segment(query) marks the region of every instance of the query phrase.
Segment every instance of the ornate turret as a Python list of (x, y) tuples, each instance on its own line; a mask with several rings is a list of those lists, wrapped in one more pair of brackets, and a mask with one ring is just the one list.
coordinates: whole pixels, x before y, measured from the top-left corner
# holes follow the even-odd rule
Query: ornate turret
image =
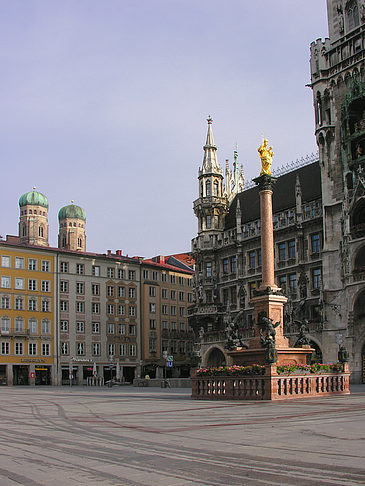
[(44, 246), (48, 246), (48, 236), (49, 232), (48, 217), (48, 200), (46, 196), (39, 192), (37, 192), (33, 186), (33, 191), (23, 194), (19, 200), (20, 213), (19, 224), (19, 235), (21, 243)]
[(218, 163), (216, 151), (217, 151), (214, 141), (212, 129), (212, 117), (207, 117), (208, 129), (206, 142), (203, 148), (204, 154), (202, 167), (199, 171), (199, 197), (194, 203), (194, 211), (198, 219), (198, 234), (209, 232), (223, 231), (224, 221), (224, 217), (227, 211), (227, 198), (225, 194), (223, 183), (223, 171)]
[(58, 213), (59, 225), (58, 247), (62, 249), (67, 249), (75, 251), (86, 251), (86, 237), (85, 233), (86, 215), (85, 210), (71, 202), (72, 204), (61, 208)]

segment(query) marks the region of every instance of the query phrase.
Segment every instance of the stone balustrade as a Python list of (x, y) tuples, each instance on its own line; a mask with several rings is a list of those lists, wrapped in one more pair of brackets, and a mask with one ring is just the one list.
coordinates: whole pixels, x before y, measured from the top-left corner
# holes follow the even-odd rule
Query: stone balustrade
[(278, 400), (311, 397), (340, 394), (349, 394), (349, 377), (350, 375), (347, 363), (345, 365), (345, 371), (340, 373), (296, 374), (276, 374), (276, 365), (268, 366), (267, 365), (265, 375), (229, 376), (206, 376), (198, 377), (194, 373), (192, 377), (192, 398), (204, 400)]

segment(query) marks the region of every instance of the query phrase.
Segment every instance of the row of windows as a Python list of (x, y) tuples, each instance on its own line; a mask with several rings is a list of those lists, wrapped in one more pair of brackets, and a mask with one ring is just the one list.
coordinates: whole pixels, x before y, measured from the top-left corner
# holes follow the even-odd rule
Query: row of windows
[[(182, 291), (177, 292), (176, 290), (171, 290), (170, 292), (170, 296), (171, 300), (176, 300), (178, 294), (178, 298), (180, 302), (185, 300), (185, 293), (186, 292)], [(164, 288), (162, 289), (161, 290), (161, 295), (163, 299), (168, 299), (169, 294), (169, 290)], [(149, 290), (149, 296), (151, 297), (155, 297), (156, 295), (156, 287), (150, 285)], [(189, 292), (187, 294), (188, 302), (192, 302), (193, 300), (193, 294)]]
[[(113, 267), (107, 267), (106, 278), (116, 278), (116, 277), (120, 280), (122, 279), (135, 280), (136, 276), (136, 272), (134, 270), (116, 269)], [(75, 266), (75, 273), (81, 275), (85, 275), (85, 265), (78, 262)], [(69, 266), (70, 268), (69, 262), (60, 261), (60, 273), (69, 273)], [(92, 276), (101, 276), (101, 268), (97, 265), (92, 265)]]
[[(112, 315), (123, 315), (136, 316), (136, 306), (132, 305), (127, 306), (123, 304), (106, 304), (106, 310), (107, 314)], [(75, 304), (75, 309), (77, 313), (85, 313), (85, 301), (77, 301)], [(65, 300), (60, 300), (60, 312), (69, 312), (69, 301)], [(91, 312), (94, 314), (100, 314), (100, 303), (91, 303)]]
[[(169, 321), (162, 321), (161, 324), (161, 328), (164, 330), (169, 330), (176, 331), (178, 330), (177, 323), (178, 322), (172, 321), (170, 324)], [(156, 320), (154, 319), (150, 319), (150, 323), (149, 327), (152, 331), (156, 329)], [(186, 328), (185, 322), (180, 322), (179, 325), (179, 329), (182, 333), (183, 332), (187, 329)]]
[(37, 215), (37, 214), (42, 216), (46, 217), (46, 212), (42, 210), (38, 210), (32, 209), (34, 210), (28, 209), (30, 210), (22, 210), (20, 211), (20, 215), (34, 214)]
[[(14, 289), (19, 290), (25, 290), (25, 281), (26, 279), (22, 278), (14, 277)], [(27, 279), (27, 289), (29, 291), (38, 291), (38, 279)], [(51, 282), (46, 280), (40, 280), (40, 291), (45, 292), (51, 292)], [(5, 288), (9, 289), (13, 287), (11, 287), (11, 276), (1, 276), (1, 288)]]
[[(170, 282), (171, 284), (175, 284), (178, 282), (179, 285), (184, 286), (186, 281), (188, 286), (192, 286), (192, 278), (190, 277), (186, 277), (186, 278), (181, 276), (177, 277), (173, 274), (170, 274)], [(160, 280), (159, 279), (159, 272), (155, 271), (145, 270), (143, 270), (143, 278), (146, 279), (150, 279), (156, 281)], [(168, 280), (168, 274), (166, 273), (161, 273), (161, 281), (163, 282), (167, 282)]]
[[(27, 304), (26, 299), (22, 296), (14, 296), (13, 308), (16, 310), (38, 311), (38, 298), (27, 297)], [(0, 309), (12, 309), (11, 295), (2, 295), (0, 299)], [(50, 302), (45, 299), (41, 299), (41, 303), (40, 310), (42, 312), (50, 312)]]
[[(110, 356), (116, 356), (116, 348), (119, 352), (119, 356), (126, 356), (135, 357), (137, 354), (137, 348), (135, 344), (122, 344), (118, 345), (118, 347), (114, 344), (108, 344), (107, 347), (107, 354)], [(83, 342), (75, 342), (76, 355), (80, 356), (85, 355), (86, 348), (86, 344)], [(70, 342), (61, 342), (61, 355), (65, 356), (70, 354)], [(93, 356), (101, 356), (101, 343), (92, 343), (91, 347)]]
[(192, 343), (189, 341), (167, 340), (162, 340), (161, 346), (162, 350), (162, 352), (167, 351), (168, 353), (175, 354), (186, 354), (186, 353), (190, 354), (192, 351)]
[[(8, 355), (12, 354), (19, 355), (26, 355), (26, 349), (29, 356), (34, 356), (38, 354), (37, 343), (28, 343), (28, 346), (26, 348), (26, 344), (22, 342), (17, 342), (13, 343), (13, 354), (11, 351), (11, 343), (7, 341), (1, 341), (0, 350), (1, 355)], [(50, 356), (50, 343), (41, 343), (41, 356)]]
[[(169, 306), (165, 305), (161, 305), (161, 312), (164, 316), (169, 314)], [(175, 316), (177, 315), (177, 306), (172, 305), (171, 307), (170, 305), (170, 315)], [(156, 311), (156, 306), (154, 303), (150, 303), (150, 307), (149, 309), (150, 313), (155, 313)], [(185, 307), (179, 307), (179, 316), (184, 318), (185, 314)]]
[[(26, 269), (26, 263), (25, 258), (21, 257), (15, 257), (14, 264), (14, 268), (19, 269)], [(27, 270), (38, 270), (38, 260), (32, 258), (28, 258), (28, 263)], [(7, 268), (11, 268), (11, 256), (1, 256), (1, 266)], [(51, 267), (50, 265), (50, 261), (46, 260), (42, 260), (40, 263), (40, 270), (43, 272), (49, 272)]]
[[(107, 330), (108, 334), (115, 334), (116, 332), (121, 335), (127, 335), (134, 336), (136, 335), (136, 324), (122, 324), (107, 323)], [(77, 321), (75, 324), (76, 333), (85, 333), (86, 327), (87, 326), (84, 321)], [(69, 321), (65, 320), (60, 320), (60, 332), (67, 333), (69, 332)], [(101, 324), (98, 322), (91, 322), (91, 330), (92, 334), (100, 334)]]
[[(0, 320), (1, 332), (3, 334), (10, 333), (11, 327), (11, 319), (7, 316), (1, 316)], [(14, 320), (14, 332), (25, 333), (25, 320), (21, 317), (16, 317)], [(28, 321), (28, 330), (29, 334), (38, 334), (38, 321), (34, 318), (30, 318)], [(41, 334), (50, 334), (51, 330), (51, 322), (47, 319), (43, 319), (41, 322)]]
[[(115, 287), (108, 284), (107, 289), (107, 297), (113, 297), (116, 295), (119, 297), (126, 297), (126, 287), (122, 286)], [(86, 284), (83, 282), (76, 282), (75, 286), (75, 290), (76, 294), (85, 294)], [(68, 293), (70, 288), (68, 280), (60, 280), (60, 293)], [(92, 295), (100, 295), (100, 284), (91, 283), (91, 291)], [(137, 296), (137, 291), (135, 287), (127, 287), (129, 299), (135, 299)]]

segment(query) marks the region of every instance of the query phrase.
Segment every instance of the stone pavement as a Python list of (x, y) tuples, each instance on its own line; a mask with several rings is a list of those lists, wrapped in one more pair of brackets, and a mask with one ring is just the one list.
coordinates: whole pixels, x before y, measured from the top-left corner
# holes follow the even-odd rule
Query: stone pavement
[(168, 389), (121, 387), (106, 388), (66, 387), (5, 387), (0, 389), (0, 486), (87, 485), (160, 486), (309, 485), (365, 485), (365, 385), (352, 386), (352, 395), (280, 402), (212, 402), (190, 400), (190, 389)]

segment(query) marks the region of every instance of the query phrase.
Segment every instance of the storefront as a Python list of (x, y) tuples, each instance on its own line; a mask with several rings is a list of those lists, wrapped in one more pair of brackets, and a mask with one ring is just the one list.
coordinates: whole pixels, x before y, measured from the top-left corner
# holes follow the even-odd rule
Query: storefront
[(13, 385), (29, 385), (29, 372), (30, 374), (29, 366), (25, 365), (13, 365)]
[(35, 366), (35, 385), (51, 385), (51, 367), (49, 366)]
[[(68, 366), (62, 366), (62, 375), (61, 384), (64, 385), (70, 385), (70, 376), (69, 378), (70, 367)], [(77, 385), (78, 381), (78, 367), (73, 365), (72, 370), (72, 385)]]
[(7, 365), (0, 365), (0, 386), (5, 386), (8, 384), (7, 375)]

